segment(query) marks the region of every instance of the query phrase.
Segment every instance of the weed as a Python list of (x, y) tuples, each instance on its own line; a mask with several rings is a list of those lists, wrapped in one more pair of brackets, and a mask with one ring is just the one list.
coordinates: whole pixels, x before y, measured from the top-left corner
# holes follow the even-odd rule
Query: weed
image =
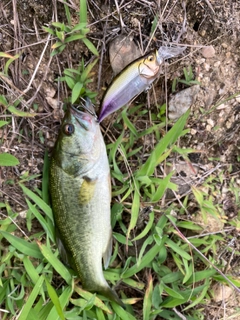
[(99, 55), (97, 50), (93, 43), (86, 36), (89, 31), (87, 27), (87, 0), (81, 0), (80, 6), (79, 17), (79, 23), (74, 26), (71, 26), (71, 19), (69, 9), (65, 4), (65, 9), (68, 22), (69, 25), (65, 25), (64, 23), (57, 22), (53, 22), (51, 28), (47, 27), (43, 27), (43, 29), (54, 37), (58, 39), (52, 47), (53, 50), (51, 54), (53, 56), (62, 52), (66, 47), (68, 43), (75, 41), (81, 40), (92, 53), (97, 56)]
[(11, 55), (5, 52), (0, 52), (0, 57), (6, 58), (8, 59), (6, 63), (4, 65), (4, 73), (0, 72), (0, 76), (4, 76), (2, 77), (8, 76), (9, 67), (12, 62), (19, 58), (20, 54), (16, 54), (15, 56), (11, 56)]
[(6, 110), (14, 115), (21, 117), (33, 117), (37, 114), (36, 113), (30, 112), (25, 112), (20, 110), (16, 108), (20, 103), (21, 102), (20, 99), (17, 99), (15, 102), (11, 103), (9, 102), (5, 96), (1, 95), (0, 96), (0, 105), (2, 105)]
[[(14, 166), (19, 164), (19, 160), (15, 157), (12, 155), (8, 153), (0, 153), (0, 166)], [(0, 121), (0, 128), (9, 123), (8, 122), (8, 121)]]
[(191, 65), (187, 67), (189, 68), (183, 68), (184, 77), (185, 79), (174, 78), (173, 82), (172, 83), (172, 91), (173, 93), (177, 91), (176, 90), (178, 83), (181, 83), (187, 86), (189, 86), (196, 85), (196, 84), (200, 85), (200, 82), (196, 80), (195, 79), (192, 69)]
[(87, 97), (93, 100), (97, 93), (95, 93), (87, 89), (86, 85), (93, 80), (90, 79), (93, 74), (92, 75), (91, 71), (97, 61), (96, 59), (94, 62), (88, 64), (86, 68), (84, 65), (84, 61), (82, 59), (82, 63), (79, 66), (77, 70), (73, 69), (65, 69), (64, 72), (64, 77), (63, 77), (58, 80), (63, 81), (65, 81), (70, 89), (71, 89), (71, 96), (70, 101), (73, 105), (76, 101), (78, 101), (80, 97)]

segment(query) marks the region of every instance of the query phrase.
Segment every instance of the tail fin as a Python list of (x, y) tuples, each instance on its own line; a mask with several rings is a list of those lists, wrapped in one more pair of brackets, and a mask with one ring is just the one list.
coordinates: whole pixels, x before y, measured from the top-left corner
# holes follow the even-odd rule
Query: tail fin
[(124, 304), (120, 299), (115, 291), (108, 286), (109, 287), (106, 287), (100, 290), (99, 293), (103, 294), (104, 296), (108, 298), (112, 301), (115, 302), (125, 309), (126, 308)]

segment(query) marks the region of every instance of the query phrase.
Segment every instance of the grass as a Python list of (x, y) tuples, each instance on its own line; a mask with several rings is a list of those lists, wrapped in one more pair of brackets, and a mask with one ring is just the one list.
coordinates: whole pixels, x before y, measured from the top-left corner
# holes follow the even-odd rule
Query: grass
[[(175, 144), (185, 132), (184, 128), (188, 115), (184, 115), (156, 145), (146, 159), (135, 164), (135, 169), (130, 177), (120, 166), (122, 162), (119, 149), (130, 166), (132, 160), (139, 152), (138, 142), (145, 133), (136, 129), (129, 119), (126, 110), (122, 113), (126, 129), (116, 142), (108, 145), (112, 175), (117, 183), (112, 192), (122, 200), (114, 202), (112, 209), (112, 221), (114, 229), (115, 246), (109, 269), (104, 272), (106, 279), (113, 285), (119, 285), (121, 296), (126, 305), (126, 310), (100, 297), (83, 290), (70, 270), (63, 265), (59, 258), (54, 239), (54, 227), (51, 209), (45, 198), (48, 182), (47, 169), (49, 164), (45, 156), (45, 163), (42, 190), (31, 191), (26, 185), (35, 177), (25, 175), (18, 183), (23, 192), (27, 207), (26, 222), (29, 236), (19, 228), (16, 222), (17, 214), (11, 210), (8, 204), (0, 203), (2, 209), (9, 213), (1, 221), (0, 227), (1, 247), (1, 288), (0, 301), (4, 314), (2, 319), (14, 317), (21, 319), (137, 319), (135, 307), (143, 303), (142, 315), (143, 319), (154, 319), (158, 314), (162, 318), (180, 319), (173, 309), (181, 306), (184, 310), (185, 319), (196, 319), (196, 315), (201, 319), (201, 310), (195, 306), (204, 305), (210, 298), (211, 282), (216, 281), (226, 282), (225, 278), (220, 276), (212, 265), (218, 262), (211, 256), (211, 263), (203, 258), (209, 256), (209, 250), (213, 251), (219, 241), (224, 241), (223, 235), (219, 234), (190, 238), (187, 243), (178, 228), (185, 231), (199, 232), (202, 228), (191, 221), (185, 221), (174, 216), (172, 212), (178, 212), (178, 217), (185, 216), (184, 204), (180, 207), (174, 203), (169, 206), (162, 207), (160, 203), (167, 188), (176, 190), (176, 186), (170, 181), (171, 174), (162, 179), (153, 177), (154, 170), (170, 156), (174, 149)], [(221, 219), (220, 207), (214, 206), (212, 198), (195, 187), (193, 191), (203, 217), (208, 213)], [(143, 204), (152, 206), (143, 228), (138, 227)], [(126, 258), (119, 259), (119, 254), (125, 246), (135, 248), (137, 254), (128, 254)], [(36, 220), (41, 226), (41, 231), (35, 234), (32, 228)], [(239, 282), (229, 277), (232, 283), (239, 287)], [(201, 263), (201, 271), (195, 267), (197, 261)], [(192, 246), (199, 247), (198, 251), (192, 250)], [(169, 258), (172, 262), (172, 268), (168, 264)], [(131, 287), (133, 294), (128, 294)], [(130, 220), (126, 223), (122, 218)], [(126, 216), (125, 212), (132, 212)]]
[[(165, 104), (151, 112), (152, 123), (148, 121), (146, 106), (136, 105), (130, 109), (124, 109), (112, 124), (113, 138), (106, 129), (105, 134), (113, 184), (111, 209), (114, 245), (110, 266), (103, 274), (110, 284), (115, 287), (126, 306), (126, 310), (99, 295), (85, 291), (73, 271), (69, 269), (61, 262), (55, 242), (55, 234), (53, 218), (48, 196), (48, 178), (49, 158), (46, 151), (40, 186), (34, 183), (39, 176), (26, 170), (11, 181), (23, 198), (24, 219), (21, 219), (18, 211), (14, 209), (8, 201), (0, 201), (1, 216), (0, 225), (0, 310), (2, 319), (37, 319), (41, 320), (68, 319), (92, 319), (109, 320), (142, 319), (147, 320), (158, 319), (189, 320), (204, 319), (203, 311), (212, 299), (212, 287), (214, 283), (227, 284), (239, 291), (240, 283), (239, 278), (229, 273), (224, 260), (219, 258), (220, 245), (238, 262), (240, 250), (232, 248), (229, 244), (240, 229), (240, 203), (237, 177), (230, 166), (209, 171), (206, 176), (195, 180), (191, 188), (183, 195), (179, 194), (178, 186), (173, 178), (176, 172), (167, 170), (173, 158), (184, 160), (186, 165), (191, 167), (190, 156), (198, 151), (191, 148), (185, 148), (185, 142), (190, 134), (187, 125), (189, 112), (180, 118), (170, 129), (166, 130)], [(97, 49), (87, 37), (87, 1), (81, 1), (78, 23), (72, 27), (70, 8), (64, 4), (67, 23), (53, 23), (44, 30), (53, 36), (52, 56), (57, 56), (66, 49), (70, 43), (79, 40), (94, 54), (98, 56)], [(69, 102), (76, 104), (83, 95), (94, 99), (97, 95), (88, 88), (94, 74), (93, 69), (98, 60), (93, 60), (86, 64), (83, 59), (76, 68), (65, 68), (59, 80), (69, 88)], [(4, 109), (5, 120), (0, 122), (3, 128), (10, 124), (11, 116), (29, 120), (36, 115), (22, 107), (23, 99), (12, 101), (10, 97), (3, 94), (0, 98), (0, 102)], [(237, 214), (229, 222), (220, 200), (219, 187), (223, 184), (232, 198), (232, 202), (236, 207)], [(0, 158), (0, 166), (11, 165), (17, 170), (19, 161), (9, 153), (1, 153)], [(183, 70), (185, 80), (176, 80), (171, 87), (175, 89), (178, 82), (189, 85), (195, 83), (192, 67)], [(207, 232), (209, 217), (225, 224), (226, 228), (213, 232)], [(19, 56), (10, 56), (2, 53), (1, 58), (8, 59), (4, 67), (4, 76), (7, 76), (9, 67)], [(165, 197), (170, 189), (175, 196), (173, 199)], [(195, 212), (202, 218), (196, 222), (193, 218)], [(156, 15), (154, 21), (152, 32), (157, 28)], [(6, 177), (4, 184), (11, 183)]]

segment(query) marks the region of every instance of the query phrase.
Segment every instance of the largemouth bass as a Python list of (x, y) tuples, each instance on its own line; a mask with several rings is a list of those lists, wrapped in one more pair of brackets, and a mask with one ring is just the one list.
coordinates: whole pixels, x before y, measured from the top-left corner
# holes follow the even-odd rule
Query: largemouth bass
[(110, 212), (111, 186), (109, 165), (105, 145), (95, 113), (89, 101), (87, 101), (85, 105), (79, 110), (73, 107), (68, 109), (63, 120), (58, 138), (55, 145), (50, 170), (50, 191), (53, 211), (56, 227), (57, 243), (61, 256), (65, 263), (75, 269), (82, 283), (83, 288), (92, 292), (98, 292), (121, 305), (124, 306), (122, 302), (114, 291), (109, 286), (104, 277), (102, 267), (102, 260), (106, 269), (110, 260), (112, 249), (112, 233), (110, 221)]
[(105, 93), (102, 101), (101, 106), (99, 117), (99, 123), (106, 117), (128, 103), (136, 96), (145, 90), (150, 87), (154, 80), (157, 79), (161, 71), (161, 66), (165, 60), (178, 55), (184, 51), (187, 47), (160, 47), (158, 50), (151, 52), (146, 55), (139, 58), (135, 60), (128, 65), (115, 77)]

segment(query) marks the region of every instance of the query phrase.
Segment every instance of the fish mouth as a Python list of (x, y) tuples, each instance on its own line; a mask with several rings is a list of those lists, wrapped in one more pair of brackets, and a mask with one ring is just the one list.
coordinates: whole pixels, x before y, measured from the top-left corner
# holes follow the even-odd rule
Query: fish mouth
[(98, 123), (98, 118), (96, 114), (93, 106), (90, 100), (88, 99), (83, 101), (85, 102), (78, 105), (71, 105), (69, 109), (70, 109), (71, 114), (75, 117), (76, 120), (83, 129), (87, 131), (91, 130), (91, 125), (93, 122)]
[(98, 118), (95, 112), (92, 102), (87, 98), (86, 100), (82, 98), (83, 102), (82, 101), (80, 105), (71, 105), (70, 108), (71, 113), (78, 118), (82, 116), (84, 114), (82, 113), (87, 113), (91, 115), (95, 120), (97, 122), (98, 122)]

